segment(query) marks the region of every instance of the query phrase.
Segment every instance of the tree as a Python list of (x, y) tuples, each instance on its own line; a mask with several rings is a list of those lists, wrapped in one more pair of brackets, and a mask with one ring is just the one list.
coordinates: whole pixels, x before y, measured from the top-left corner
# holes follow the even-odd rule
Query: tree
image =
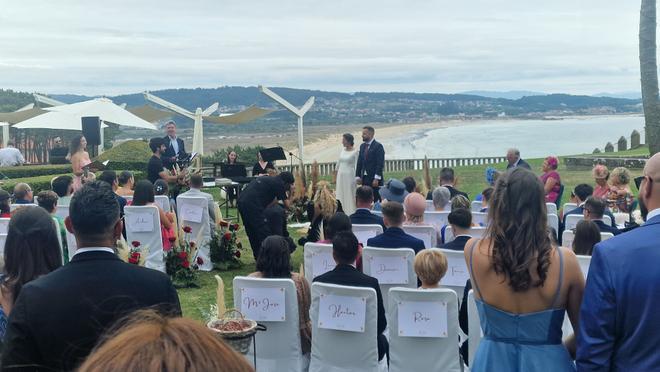
[(656, 0), (642, 0), (640, 14), (639, 47), (642, 97), (645, 120), (646, 141), (649, 146), (649, 151), (651, 155), (660, 152), (660, 105), (658, 85), (658, 76), (656, 52)]

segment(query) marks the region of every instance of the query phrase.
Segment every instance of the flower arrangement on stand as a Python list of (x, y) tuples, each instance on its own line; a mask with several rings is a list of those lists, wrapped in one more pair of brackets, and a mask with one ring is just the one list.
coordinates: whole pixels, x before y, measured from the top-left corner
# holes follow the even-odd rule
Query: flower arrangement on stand
[(303, 178), (304, 178), (299, 171), (297, 173), (296, 171), (294, 192), (290, 199), (291, 200), (291, 204), (289, 208), (289, 222), (293, 222), (298, 223), (306, 222), (310, 219), (307, 215), (307, 205), (309, 198), (306, 193), (306, 187)]
[(243, 263), (240, 259), (241, 256), (242, 244), (237, 237), (237, 232), (240, 227), (238, 224), (226, 224), (226, 226), (222, 226), (214, 231), (210, 243), (210, 255), (215, 269), (222, 270), (228, 270), (242, 267)]
[(197, 247), (195, 242), (190, 237), (192, 230), (190, 226), (183, 227), (184, 238), (179, 240), (179, 244), (173, 244), (171, 249), (166, 252), (166, 271), (176, 288), (198, 287), (197, 280), (198, 280), (197, 273), (198, 267), (203, 264), (202, 258), (197, 256)]

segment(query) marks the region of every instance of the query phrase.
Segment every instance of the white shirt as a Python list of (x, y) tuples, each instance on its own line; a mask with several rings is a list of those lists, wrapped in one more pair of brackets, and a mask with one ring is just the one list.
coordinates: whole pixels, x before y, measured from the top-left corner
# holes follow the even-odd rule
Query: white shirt
[(86, 247), (84, 248), (78, 248), (74, 254), (73, 256), (74, 256), (81, 253), (92, 252), (106, 252), (110, 253), (115, 254), (115, 252), (112, 248), (106, 247)]
[(660, 215), (660, 208), (656, 208), (648, 213), (646, 220), (647, 221), (651, 219), (656, 216)]
[(170, 139), (170, 144), (173, 148), (175, 154), (178, 155), (179, 151), (177, 138), (176, 136), (174, 137), (169, 137)]
[(19, 150), (13, 147), (9, 146), (0, 150), (0, 167), (7, 167), (20, 165), (24, 163), (25, 161), (22, 155)]

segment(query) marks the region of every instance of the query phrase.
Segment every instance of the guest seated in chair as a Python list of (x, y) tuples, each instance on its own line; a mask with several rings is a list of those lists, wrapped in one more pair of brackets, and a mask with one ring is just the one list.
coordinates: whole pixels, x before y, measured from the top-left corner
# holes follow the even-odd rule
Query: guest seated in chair
[(19, 183), (15, 185), (13, 192), (14, 194), (14, 204), (33, 204), (33, 192), (30, 186), (26, 183)]
[(301, 345), (303, 355), (311, 352), (311, 321), (309, 315), (311, 300), (310, 286), (304, 276), (292, 271), (289, 246), (288, 242), (283, 237), (274, 235), (268, 237), (263, 241), (258, 259), (256, 263), (256, 272), (249, 274), (250, 277), (267, 278), (279, 278), (292, 279), (296, 287), (298, 303)]
[(66, 235), (66, 228), (64, 224), (64, 219), (54, 214), (57, 212), (58, 197), (55, 192), (49, 190), (45, 190), (40, 192), (37, 196), (39, 206), (47, 211), (57, 223), (62, 243), (62, 247), (63, 263), (69, 263)]
[(161, 179), (158, 179), (154, 184), (154, 194), (155, 196), (159, 196), (163, 195), (168, 197), (170, 209), (172, 211), (176, 214), (177, 209), (176, 208), (176, 203), (174, 199), (169, 196), (169, 187), (168, 183)]
[[(451, 198), (455, 197), (457, 195), (461, 195), (469, 200), (468, 194), (459, 190), (455, 188), (456, 182), (455, 174), (453, 168), (442, 168), (438, 176), (438, 182), (439, 186), (443, 186), (447, 188), (450, 192)], [(432, 195), (430, 192), (427, 196), (427, 200), (432, 200)]]
[(195, 174), (190, 177), (190, 189), (187, 191), (179, 195), (181, 197), (203, 197), (207, 199), (208, 203), (209, 223), (212, 232), (214, 230), (216, 223), (215, 207), (215, 203), (211, 194), (200, 191), (203, 185), (203, 177), (199, 174)]
[(158, 208), (159, 217), (160, 219), (163, 248), (168, 251), (172, 246), (172, 242), (168, 241), (170, 237), (176, 237), (174, 218), (174, 214), (163, 210), (158, 203), (155, 203), (155, 198), (153, 190), (153, 186), (149, 180), (140, 180), (135, 186), (134, 198), (131, 204), (133, 206), (154, 206)]
[(601, 232), (608, 233), (612, 233), (613, 235), (617, 235), (621, 232), (617, 228), (606, 224), (603, 220), (604, 210), (605, 212), (606, 206), (604, 200), (593, 197), (588, 197), (584, 205), (584, 219), (592, 221), (598, 226)]
[(135, 180), (132, 172), (128, 171), (122, 171), (118, 178), (118, 187), (116, 191), (117, 194), (123, 197), (126, 196), (133, 196), (134, 191), (133, 191)]
[(414, 270), (421, 283), (420, 289), (433, 289), (440, 288), (440, 282), (446, 273), (448, 268), (448, 264), (446, 256), (439, 249), (426, 249), (417, 254), (414, 261)]
[(109, 170), (104, 170), (97, 180), (107, 182), (111, 186), (114, 193), (120, 206), (120, 216), (124, 216), (124, 208), (127, 204), (127, 200), (123, 197), (117, 194), (118, 185), (118, 181), (117, 176), (115, 171)]
[(485, 189), (484, 189), (481, 194), (482, 198), (482, 207), (480, 211), (482, 213), (487, 213), (488, 209), (488, 205), (494, 191), (494, 187), (489, 187)]
[(11, 216), (10, 199), (10, 195), (7, 191), (3, 190), (0, 190), (0, 218), (10, 218)]
[(382, 226), (385, 231), (385, 227), (382, 217), (373, 213), (372, 210), (374, 200), (373, 189), (369, 186), (360, 186), (356, 191), (356, 211), (350, 217), (352, 224), (377, 224)]
[(592, 221), (586, 220), (580, 220), (576, 226), (574, 239), (572, 243), (572, 248), (576, 255), (592, 256), (593, 247), (598, 243), (601, 242), (601, 232), (598, 225)]
[[(578, 205), (577, 208), (568, 211), (564, 211), (564, 221), (568, 215), (584, 215), (584, 205), (588, 197), (592, 196), (594, 192), (594, 188), (590, 185), (586, 184), (578, 184), (574, 189), (571, 195), (570, 201)], [(616, 227), (616, 223), (615, 218), (611, 211), (607, 207), (604, 214), (610, 217), (612, 223), (611, 224), (612, 227)]]
[(311, 201), (308, 202), (307, 207), (307, 214), (311, 223), (306, 238), (301, 241), (303, 246), (305, 242), (316, 242), (322, 239), (322, 231), (321, 226), (328, 223), (328, 220), (338, 212), (343, 212), (342, 206), (339, 200), (337, 200), (327, 181), (319, 181), (316, 185), (316, 191)]
[(384, 222), (387, 228), (383, 233), (367, 240), (367, 247), (390, 248), (411, 248), (417, 253), (425, 248), (424, 241), (405, 233), (402, 227), (404, 220), (404, 212), (403, 207), (400, 203), (393, 201), (389, 201), (382, 205), (382, 209)]
[(440, 245), (440, 248), (450, 249), (452, 250), (463, 251), (466, 243), (471, 237), (469, 234), (472, 223), (472, 216), (470, 210), (463, 208), (457, 208), (448, 215), (448, 220), (449, 224), (452, 228), (455, 239), (453, 241)]
[(63, 175), (55, 178), (51, 181), (51, 188), (58, 196), (58, 206), (69, 206), (72, 193), (73, 195), (73, 178), (67, 175)]
[(423, 195), (415, 192), (409, 194), (405, 199), (403, 204), (405, 213), (405, 220), (403, 225), (422, 226), (432, 226), (429, 224), (424, 222), (424, 214), (426, 206), (426, 201)]
[(340, 232), (333, 238), (333, 257), (337, 265), (334, 269), (313, 279), (314, 282), (318, 282), (348, 286), (365, 287), (372, 288), (376, 291), (377, 301), (377, 314), (378, 312), (377, 327), (378, 358), (379, 362), (388, 353), (389, 345), (387, 340), (383, 333), (387, 326), (382, 296), (377, 279), (366, 275), (359, 271), (354, 266), (358, 253), (358, 240), (352, 232)]
[(438, 212), (447, 211), (450, 206), (451, 195), (449, 189), (442, 186), (440, 186), (435, 188), (432, 192), (432, 199), (435, 211)]

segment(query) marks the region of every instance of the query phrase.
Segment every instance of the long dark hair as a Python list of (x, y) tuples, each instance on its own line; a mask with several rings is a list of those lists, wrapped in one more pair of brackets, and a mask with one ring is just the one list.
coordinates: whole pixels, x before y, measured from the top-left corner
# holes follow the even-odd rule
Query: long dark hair
[(154, 189), (153, 184), (148, 180), (141, 180), (136, 183), (134, 188), (134, 192), (132, 205), (137, 206), (143, 206), (155, 202)]
[(69, 149), (69, 155), (73, 155), (80, 150), (81, 142), (81, 141), (84, 136), (82, 135), (77, 135), (72, 138)]
[(11, 303), (15, 302), (23, 286), (29, 282), (56, 269), (62, 265), (62, 255), (57, 235), (59, 231), (52, 217), (43, 208), (22, 208), (14, 212), (9, 224), (4, 253), (5, 266), (4, 271), (5, 275), (2, 281), (1, 288), (2, 292), (11, 295)]
[(289, 246), (285, 238), (274, 235), (266, 238), (261, 245), (261, 250), (256, 263), (256, 270), (262, 273), (264, 278), (290, 278), (292, 269), (290, 261), (290, 255)]
[[(538, 287), (544, 285), (550, 263), (550, 255), (553, 248), (547, 232), (547, 214), (543, 186), (539, 180), (531, 171), (518, 167), (498, 178), (488, 211), (488, 217), (491, 222), (485, 234), (491, 239), (493, 247), (492, 254), (493, 266), (496, 273), (505, 275), (509, 280), (509, 286), (516, 292), (526, 291), (532, 287)], [(538, 281), (533, 283), (530, 270), (535, 261), (537, 265)]]
[(601, 241), (601, 236), (599, 227), (593, 222), (589, 220), (582, 220), (577, 223), (575, 230), (575, 236), (571, 246), (576, 255), (591, 255), (593, 250), (594, 245)]

